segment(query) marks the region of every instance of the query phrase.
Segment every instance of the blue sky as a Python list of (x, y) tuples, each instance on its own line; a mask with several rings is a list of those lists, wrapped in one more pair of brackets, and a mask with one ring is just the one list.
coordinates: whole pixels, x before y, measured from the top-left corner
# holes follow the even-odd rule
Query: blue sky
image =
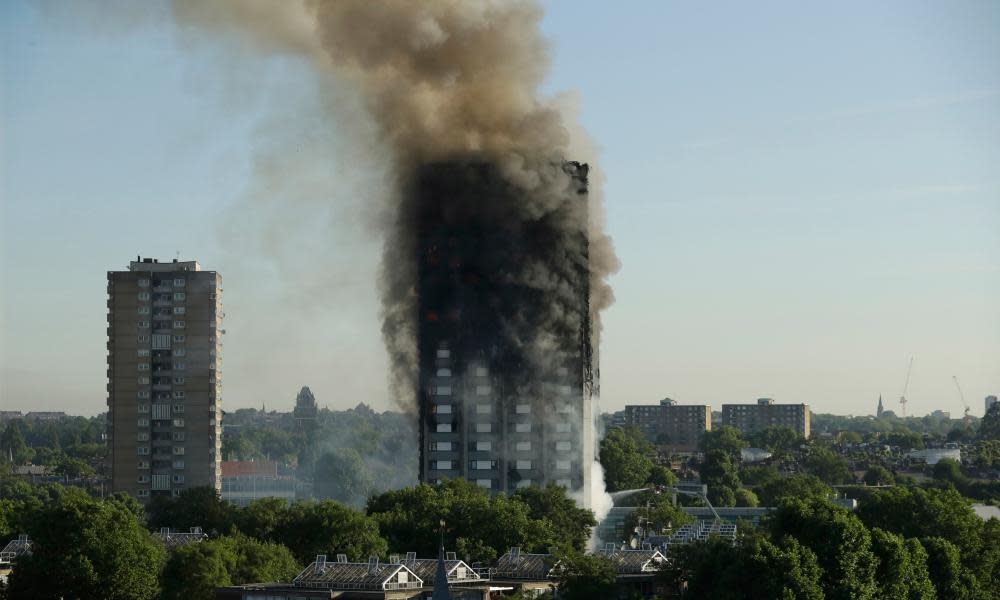
[[(608, 224), (623, 265), (612, 281), (618, 301), (606, 314), (601, 357), (603, 409), (672, 397), (684, 403), (723, 404), (770, 396), (781, 402), (808, 402), (818, 412), (869, 413), (882, 393), (893, 407), (911, 355), (915, 362), (908, 395), (911, 413), (961, 409), (951, 377), (957, 374), (975, 415), (983, 412), (982, 396), (1000, 391), (1000, 5), (994, 2), (683, 3), (673, 2), (591, 3), (548, 1), (543, 28), (552, 41), (553, 66), (546, 93), (574, 92), (584, 125), (601, 146)], [(322, 405), (390, 407), (373, 284), (378, 252), (362, 192), (373, 176), (352, 171), (337, 137), (344, 124), (305, 120), (318, 101), (311, 72), (289, 59), (241, 60), (222, 43), (190, 40), (155, 8), (139, 23), (64, 8), (15, 0), (0, 4), (0, 142), (0, 303), (0, 406), (96, 413), (104, 408), (105, 271), (123, 268), (134, 255), (195, 259), (225, 276), (225, 405), (289, 408), (300, 385), (310, 385)], [(269, 204), (247, 200), (260, 176), (262, 148), (276, 135), (295, 139), (302, 187), (269, 187)], [(288, 202), (306, 203), (308, 218), (290, 217), (272, 209)]]

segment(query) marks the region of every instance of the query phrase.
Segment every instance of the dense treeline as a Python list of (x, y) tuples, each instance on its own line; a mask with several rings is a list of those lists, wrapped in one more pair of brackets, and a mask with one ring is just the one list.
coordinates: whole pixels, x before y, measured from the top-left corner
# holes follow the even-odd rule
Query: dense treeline
[(15, 465), (32, 464), (52, 467), (56, 473), (72, 478), (93, 477), (102, 467), (106, 449), (103, 439), (106, 424), (103, 416), (89, 417), (66, 417), (54, 420), (31, 420), (20, 418), (7, 420), (0, 431), (0, 463), (11, 463)]

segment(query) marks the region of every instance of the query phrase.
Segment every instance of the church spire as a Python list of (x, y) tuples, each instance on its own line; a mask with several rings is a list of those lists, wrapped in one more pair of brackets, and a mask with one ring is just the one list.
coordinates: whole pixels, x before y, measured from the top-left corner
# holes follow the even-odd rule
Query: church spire
[(884, 408), (881, 394), (880, 394), (878, 403), (877, 408), (877, 412), (876, 414), (877, 418), (881, 418), (883, 416), (884, 412)]

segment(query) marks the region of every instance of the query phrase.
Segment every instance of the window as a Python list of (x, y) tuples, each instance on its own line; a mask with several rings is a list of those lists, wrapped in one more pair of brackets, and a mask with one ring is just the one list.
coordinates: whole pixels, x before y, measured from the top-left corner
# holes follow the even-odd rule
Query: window
[(439, 460), (437, 461), (432, 461), (431, 466), (432, 469), (443, 470), (450, 470), (452, 467), (452, 461), (448, 460)]
[(177, 460), (173, 461), (173, 468), (176, 469), (184, 469), (185, 467), (185, 462), (182, 460)]
[(147, 399), (151, 396), (149, 391), (140, 391), (138, 392), (137, 393), (137, 397), (140, 399)]
[(478, 404), (476, 407), (477, 414), (487, 414), (491, 413), (492, 407), (490, 404)]
[(450, 358), (450, 351), (447, 349), (441, 349), (437, 350), (437, 358)]
[(172, 446), (172, 451), (173, 455), (177, 456), (184, 455), (185, 453), (185, 447), (183, 446), (174, 446), (173, 448)]
[(492, 448), (492, 441), (479, 441), (475, 443), (475, 451), (490, 451)]
[(140, 460), (138, 461), (137, 462), (137, 468), (140, 469), (149, 469), (151, 464), (147, 461)]
[(161, 350), (170, 348), (170, 336), (167, 334), (154, 334), (152, 337), (152, 345), (153, 349)]
[(522, 441), (516, 443), (516, 451), (531, 451), (531, 441)]
[(186, 312), (186, 308), (182, 306), (176, 306), (178, 307), (173, 307), (173, 314), (178, 315), (184, 315)]
[(185, 370), (186, 368), (185, 363), (178, 362), (174, 362), (176, 363), (173, 363), (173, 369), (176, 370)]
[(573, 485), (572, 484), (571, 480), (567, 479), (560, 479), (556, 481), (557, 485), (565, 488), (569, 488)]
[(452, 406), (449, 404), (439, 404), (434, 407), (436, 414), (452, 414)]
[(142, 301), (146, 301), (150, 300), (150, 296), (149, 292), (139, 292), (137, 296), (138, 300)]
[(439, 433), (448, 433), (452, 432), (452, 423), (441, 423), (437, 424), (436, 431)]
[(180, 329), (181, 328), (185, 328), (185, 321), (178, 320), (173, 322), (173, 327), (176, 328)]
[(145, 446), (138, 446), (137, 449), (137, 454), (140, 455), (148, 455), (149, 453), (149, 447)]
[(172, 435), (172, 440), (175, 441), (184, 441), (185, 439), (185, 432), (173, 432)]
[(148, 349), (138, 349), (137, 352), (137, 356), (140, 357), (149, 357), (150, 355), (150, 350)]
[(556, 451), (569, 451), (573, 448), (569, 441), (557, 441), (556, 444)]
[(152, 404), (152, 419), (157, 420), (168, 420), (171, 418), (170, 411), (170, 405), (166, 404)]
[(476, 433), (490, 433), (492, 430), (492, 423), (476, 423)]
[(175, 357), (182, 357), (186, 355), (186, 349), (183, 348), (173, 349), (172, 355)]
[(477, 479), (476, 482), (479, 486), (487, 489), (491, 489), (492, 487), (492, 480), (490, 479)]
[(185, 397), (185, 392), (183, 391), (174, 391), (172, 396), (176, 399), (181, 399)]
[(148, 306), (139, 306), (137, 310), (139, 315), (140, 314), (150, 314), (150, 307)]
[(561, 367), (557, 369), (557, 374), (561, 376), (569, 375), (568, 374), (568, 369), (565, 367)]
[(520, 433), (531, 433), (531, 423), (516, 423), (515, 426), (515, 432)]
[(556, 432), (561, 433), (567, 433), (571, 431), (571, 425), (568, 423), (556, 423)]
[(442, 368), (437, 370), (436, 375), (440, 377), (450, 377), (451, 375), (451, 370), (447, 368)]
[(493, 461), (487, 460), (477, 460), (472, 462), (472, 466), (473, 470), (489, 470), (493, 468)]
[(151, 486), (153, 490), (165, 490), (169, 489), (169, 475), (163, 474), (153, 474), (152, 479)]
[(452, 442), (431, 442), (431, 450), (436, 451), (452, 451)]
[(173, 299), (176, 301), (181, 301), (185, 300), (185, 293), (181, 292), (179, 292), (173, 294)]
[(567, 460), (556, 460), (556, 470), (569, 470), (571, 467), (571, 461)]
[(150, 325), (149, 321), (143, 321), (145, 320), (141, 321), (137, 321), (137, 328), (144, 329), (146, 329), (150, 327)]
[(150, 479), (149, 475), (142, 474), (137, 476), (137, 482), (142, 484), (145, 483), (149, 483)]
[(516, 463), (516, 468), (519, 470), (528, 470), (532, 469), (532, 461), (528, 460), (517, 460)]
[(143, 371), (151, 369), (149, 363), (138, 363), (137, 366), (138, 370)]
[(149, 496), (149, 489), (141, 488), (137, 490), (137, 497), (142, 498), (150, 497)]
[(172, 497), (180, 497), (182, 490), (180, 489), (172, 489), (171, 492)]
[(571, 392), (571, 387), (568, 385), (561, 385), (559, 389), (560, 394), (565, 395), (569, 395)]
[(181, 278), (178, 278), (174, 279), (173, 284), (176, 287), (181, 287), (185, 286), (185, 279)]
[[(137, 409), (138, 413), (143, 414), (149, 413), (150, 409), (148, 404), (139, 404)], [(148, 393), (147, 391), (147, 395), (148, 397)]]
[(172, 478), (174, 483), (184, 483), (184, 475), (182, 474), (174, 474)]
[(181, 385), (185, 383), (185, 378), (183, 377), (174, 377), (173, 380), (174, 384)]
[(137, 283), (139, 287), (148, 287), (150, 282), (149, 279), (141, 278), (143, 279), (138, 279)]
[(137, 435), (137, 441), (149, 441), (149, 433), (147, 432), (138, 432)]
[(434, 394), (441, 396), (451, 396), (452, 391), (450, 386), (438, 386), (435, 390)]
[(531, 410), (531, 406), (528, 404), (516, 404), (516, 414), (530, 414)]
[(184, 419), (180, 418), (176, 418), (178, 419), (173, 419), (173, 426), (178, 427), (184, 427)]
[(173, 407), (173, 412), (178, 413), (183, 413), (185, 410), (185, 406), (182, 404), (174, 404)]
[(147, 335), (139, 335), (137, 338), (137, 342), (141, 344), (143, 343), (147, 343), (150, 341), (150, 337)]
[(139, 376), (137, 382), (141, 385), (146, 385), (150, 384), (150, 378), (147, 376)]
[(476, 395), (481, 396), (489, 395), (492, 389), (488, 386), (476, 386)]
[(183, 335), (174, 335), (173, 338), (173, 342), (177, 343), (181, 343), (185, 342), (185, 336)]
[(487, 369), (483, 367), (477, 367), (475, 370), (475, 374), (478, 376), (486, 376), (488, 373)]
[(557, 412), (563, 414), (571, 413), (572, 411), (572, 406), (568, 404), (560, 404), (557, 408)]

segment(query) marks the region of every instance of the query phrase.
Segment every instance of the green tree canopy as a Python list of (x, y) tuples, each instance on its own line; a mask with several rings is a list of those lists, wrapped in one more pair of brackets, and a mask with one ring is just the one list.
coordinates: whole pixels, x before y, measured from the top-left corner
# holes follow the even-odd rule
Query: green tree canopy
[(739, 457), (741, 449), (748, 446), (748, 442), (742, 438), (739, 430), (730, 426), (724, 425), (706, 432), (702, 435), (699, 445), (702, 452), (706, 454), (714, 450), (720, 450), (729, 454), (731, 458), (735, 459)]
[(513, 496), (513, 500), (523, 502), (528, 508), (530, 518), (547, 524), (547, 528), (553, 532), (555, 538), (570, 546), (577, 551), (584, 550), (592, 528), (598, 524), (592, 510), (578, 507), (575, 500), (567, 496), (565, 488), (551, 483), (544, 487), (531, 486), (517, 490)]
[(874, 486), (881, 485), (890, 485), (894, 483), (894, 478), (891, 472), (880, 465), (874, 465), (868, 469), (863, 477), (863, 480), (866, 485)]
[(148, 505), (147, 512), (150, 527), (155, 530), (165, 527), (175, 530), (186, 530), (196, 526), (201, 527), (204, 531), (219, 534), (228, 532), (235, 524), (236, 514), (236, 507), (222, 499), (218, 492), (209, 487), (195, 487), (184, 490), (178, 498), (162, 496), (155, 497)]
[(983, 593), (979, 581), (971, 571), (962, 564), (959, 548), (945, 539), (934, 537), (921, 538), (921, 544), (926, 550), (928, 557), (927, 561), (929, 574), (937, 592), (938, 598), (953, 600), (985, 600), (989, 597)]
[(316, 462), (314, 475), (315, 491), (320, 498), (327, 498), (358, 507), (363, 506), (374, 485), (371, 474), (358, 451), (352, 448), (339, 448), (322, 454)]
[(985, 414), (980, 424), (978, 435), (979, 439), (988, 440), (1000, 440), (1000, 402), (993, 404)]
[(151, 536), (137, 517), (132, 506), (116, 497), (105, 500), (94, 500), (81, 493), (68, 493), (34, 510), (28, 519), (27, 532), (33, 541), (32, 554), (21, 557), (9, 580), (9, 594), (11, 598), (105, 598), (117, 600), (149, 600), (157, 597), (160, 591), (157, 576), (164, 558), (164, 549)]
[(816, 476), (825, 483), (832, 485), (850, 483), (854, 482), (854, 477), (846, 460), (829, 449), (821, 446), (812, 446), (804, 462), (805, 469), (808, 473)]
[(558, 598), (562, 600), (591, 600), (597, 598), (614, 598), (618, 591), (616, 584), (617, 572), (613, 563), (605, 557), (568, 550), (557, 551), (554, 557), (558, 562), (555, 570), (558, 587)]
[(918, 540), (914, 539), (905, 540), (900, 536), (876, 528), (871, 531), (873, 553), (878, 557), (878, 565), (875, 578), (880, 591), (878, 598), (909, 600), (935, 600), (936, 594), (927, 568), (927, 553)]
[(600, 462), (603, 468), (605, 481), (608, 491), (619, 491), (640, 488), (647, 485), (654, 465), (647, 455), (648, 445), (643, 439), (641, 432), (633, 428), (626, 430), (619, 428), (611, 428), (600, 442)]

